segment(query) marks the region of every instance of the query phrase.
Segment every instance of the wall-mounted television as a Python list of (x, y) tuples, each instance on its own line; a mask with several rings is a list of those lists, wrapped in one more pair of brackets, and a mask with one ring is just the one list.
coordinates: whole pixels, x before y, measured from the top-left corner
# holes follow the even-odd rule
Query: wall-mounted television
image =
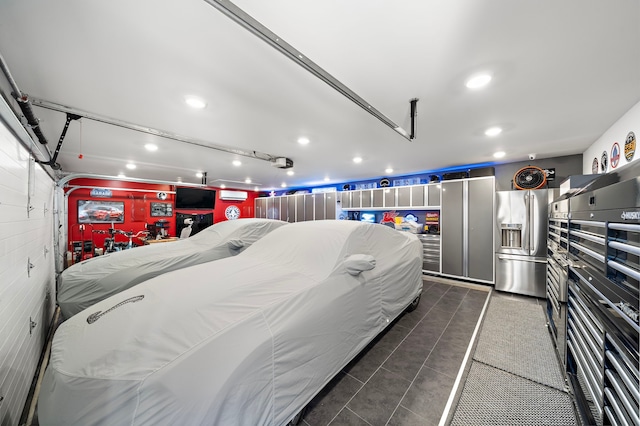
[(97, 200), (78, 200), (78, 223), (124, 223), (124, 202), (103, 201)]
[(215, 203), (215, 197), (216, 191), (212, 190), (196, 188), (182, 187), (176, 187), (176, 209), (214, 209)]

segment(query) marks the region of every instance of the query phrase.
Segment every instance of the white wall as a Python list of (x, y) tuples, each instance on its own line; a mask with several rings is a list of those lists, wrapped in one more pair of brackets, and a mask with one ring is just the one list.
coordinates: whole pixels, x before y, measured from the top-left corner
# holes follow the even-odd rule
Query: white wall
[[(42, 168), (31, 160), (28, 153), (7, 126), (8, 120), (16, 119), (3, 114), (0, 118), (0, 398), (0, 425), (18, 425), (34, 374), (43, 349), (55, 306), (55, 285), (53, 231), (53, 206), (54, 182)], [(37, 323), (32, 329), (31, 321)], [(33, 208), (28, 212), (28, 203)], [(27, 268), (29, 263), (33, 265), (32, 269)]]
[[(628, 163), (624, 155), (624, 151), (625, 139), (631, 130), (635, 135), (636, 139), (636, 152), (632, 158), (632, 162), (640, 158), (640, 122), (640, 101), (615, 123), (595, 142), (583, 153), (583, 174), (592, 174), (592, 163), (596, 157), (599, 164), (604, 151), (607, 151), (608, 165), (606, 172), (614, 170), (611, 165), (611, 160), (610, 158), (613, 145), (617, 141), (621, 151), (620, 159), (616, 169)], [(600, 166), (598, 173), (605, 173)]]

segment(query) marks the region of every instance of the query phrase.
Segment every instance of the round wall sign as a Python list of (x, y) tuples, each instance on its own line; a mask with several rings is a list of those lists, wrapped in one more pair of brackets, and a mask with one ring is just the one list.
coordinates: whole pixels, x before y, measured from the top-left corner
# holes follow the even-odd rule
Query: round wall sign
[(233, 205), (231, 205), (225, 209), (225, 217), (229, 220), (234, 220), (239, 218), (240, 216), (240, 210), (237, 206)]
[(601, 161), (600, 163), (601, 167), (601, 171), (606, 173), (607, 172), (608, 162), (608, 155), (607, 151), (603, 151), (602, 155), (601, 156)]
[(612, 169), (614, 169), (618, 166), (620, 158), (620, 150), (619, 143), (615, 142), (612, 147), (610, 157), (610, 164)]
[(594, 158), (592, 164), (592, 172), (593, 174), (597, 174), (599, 170), (599, 162), (597, 158)]
[(390, 182), (389, 179), (385, 178), (382, 178), (379, 183), (380, 187), (385, 188), (383, 187), (388, 187), (390, 186)]
[(627, 161), (631, 161), (633, 159), (636, 149), (636, 138), (634, 132), (629, 132), (625, 140), (624, 150), (624, 154)]
[(157, 194), (157, 198), (160, 200), (166, 200), (167, 198), (167, 193), (165, 192), (158, 192)]

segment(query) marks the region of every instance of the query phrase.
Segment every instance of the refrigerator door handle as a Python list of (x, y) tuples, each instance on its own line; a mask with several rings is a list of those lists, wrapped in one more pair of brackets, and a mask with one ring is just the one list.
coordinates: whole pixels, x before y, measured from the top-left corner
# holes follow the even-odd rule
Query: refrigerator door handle
[(530, 256), (535, 251), (536, 247), (534, 247), (534, 238), (536, 234), (535, 231), (534, 226), (536, 226), (535, 219), (536, 219), (535, 210), (535, 195), (530, 191), (528, 195), (530, 199), (529, 206), (529, 221), (528, 219), (529, 225), (529, 241), (528, 245), (530, 246), (528, 248)]
[(523, 246), (523, 250), (525, 251), (527, 255), (531, 255), (531, 235), (532, 237), (531, 229), (532, 225), (531, 220), (531, 202), (530, 198), (529, 191), (527, 191), (524, 196), (525, 208), (525, 214), (526, 218), (525, 221), (526, 227), (524, 230), (526, 233), (526, 235), (522, 235), (523, 239), (526, 240), (526, 246)]

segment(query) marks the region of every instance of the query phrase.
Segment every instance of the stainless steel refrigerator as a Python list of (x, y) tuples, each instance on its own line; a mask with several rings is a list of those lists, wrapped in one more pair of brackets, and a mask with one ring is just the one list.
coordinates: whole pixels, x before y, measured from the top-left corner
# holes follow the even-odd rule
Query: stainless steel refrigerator
[(508, 292), (544, 298), (546, 297), (547, 229), (549, 194), (549, 189), (539, 189), (537, 190), (503, 191), (496, 192), (496, 247), (495, 254), (496, 276), (495, 289)]

